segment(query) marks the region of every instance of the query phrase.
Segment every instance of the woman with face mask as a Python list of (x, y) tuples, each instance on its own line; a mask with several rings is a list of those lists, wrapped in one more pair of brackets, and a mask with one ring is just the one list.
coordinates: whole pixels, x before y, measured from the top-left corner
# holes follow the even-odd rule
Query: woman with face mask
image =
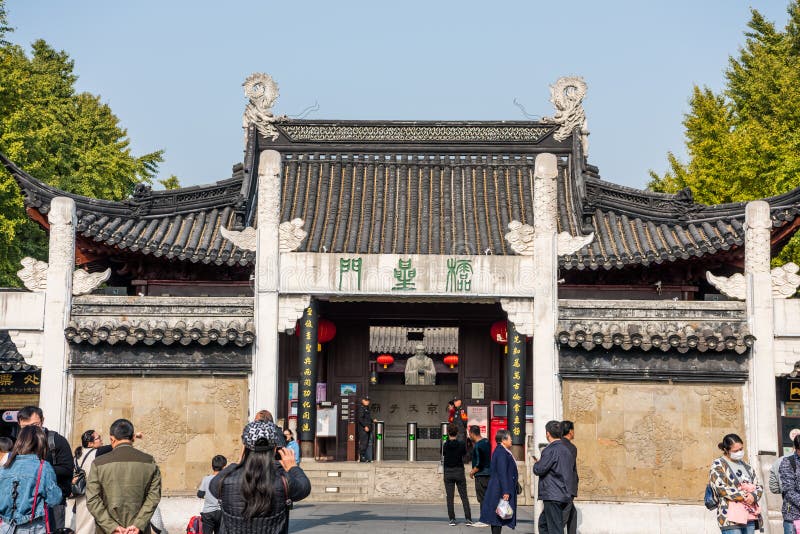
[(761, 524), (761, 512), (758, 502), (762, 495), (763, 489), (757, 478), (755, 470), (744, 461), (744, 446), (741, 438), (735, 434), (727, 434), (717, 446), (723, 451), (723, 455), (712, 462), (709, 476), (709, 480), (718, 501), (717, 512), (718, 525), (724, 534), (753, 534)]

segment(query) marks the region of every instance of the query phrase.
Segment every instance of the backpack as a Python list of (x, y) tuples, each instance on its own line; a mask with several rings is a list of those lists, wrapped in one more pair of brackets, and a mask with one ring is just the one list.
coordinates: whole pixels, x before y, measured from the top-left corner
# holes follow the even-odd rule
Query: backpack
[(71, 485), (71, 495), (72, 497), (85, 495), (86, 487), (86, 473), (83, 467), (85, 463), (93, 451), (96, 455), (97, 449), (93, 449), (84, 457), (79, 466), (76, 460)]
[(779, 458), (774, 462), (770, 469), (769, 482), (769, 487), (771, 493), (778, 494), (783, 494), (782, 482), (780, 478), (779, 471), (782, 461), (788, 458), (794, 471), (797, 470), (796, 460), (793, 452), (791, 455)]
[(202, 521), (201, 516), (197, 515), (191, 517), (187, 525), (186, 530), (187, 534), (202, 534)]

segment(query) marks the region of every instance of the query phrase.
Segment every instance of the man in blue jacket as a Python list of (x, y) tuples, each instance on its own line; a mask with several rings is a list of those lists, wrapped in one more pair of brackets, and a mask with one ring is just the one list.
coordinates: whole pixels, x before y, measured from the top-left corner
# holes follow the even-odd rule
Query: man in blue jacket
[(533, 468), (534, 474), (540, 477), (538, 484), (538, 498), (543, 501), (543, 510), (538, 521), (539, 534), (563, 534), (564, 529), (563, 514), (572, 501), (572, 488), (576, 485), (574, 465), (575, 457), (561, 439), (562, 435), (561, 423), (557, 421), (549, 421), (545, 426), (548, 445), (542, 450), (540, 459), (536, 459)]

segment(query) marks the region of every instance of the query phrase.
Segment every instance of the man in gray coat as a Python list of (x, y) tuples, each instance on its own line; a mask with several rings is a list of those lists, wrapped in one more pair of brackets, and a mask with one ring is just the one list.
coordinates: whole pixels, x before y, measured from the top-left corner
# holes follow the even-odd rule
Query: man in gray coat
[(548, 444), (542, 451), (540, 459), (536, 459), (533, 468), (534, 474), (540, 477), (538, 484), (538, 498), (543, 501), (543, 510), (538, 521), (539, 534), (563, 534), (564, 528), (564, 512), (572, 503), (572, 489), (576, 484), (574, 470), (575, 459), (572, 453), (562, 440), (562, 430), (560, 421), (549, 421), (545, 426)]

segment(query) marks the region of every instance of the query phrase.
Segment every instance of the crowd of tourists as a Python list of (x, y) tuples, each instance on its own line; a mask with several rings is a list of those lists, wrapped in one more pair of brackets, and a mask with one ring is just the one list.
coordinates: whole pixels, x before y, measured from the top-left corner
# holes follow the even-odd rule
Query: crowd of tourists
[[(133, 443), (143, 435), (136, 433), (132, 421), (117, 418), (109, 427), (110, 444), (105, 445), (101, 434), (92, 428), (81, 435), (81, 446), (72, 451), (66, 438), (44, 426), (44, 415), (40, 407), (30, 406), (18, 411), (19, 430), (15, 440), (0, 437), (0, 534), (151, 534), (167, 534), (158, 508), (161, 498), (161, 473), (153, 457), (135, 448)], [(211, 459), (212, 474), (202, 480), (197, 496), (204, 499), (202, 516), (202, 534), (276, 534), (288, 532), (289, 514), (293, 504), (309, 495), (311, 488), (309, 480), (299, 466), (299, 450), (290, 430), (281, 430), (275, 424), (270, 413), (265, 410), (243, 428), (241, 455), (238, 462), (229, 464), (224, 456), (218, 455)], [(73, 505), (72, 524), (66, 525), (66, 510), (69, 501)]]
[[(462, 504), (466, 525), (474, 527), (490, 527), (493, 534), (501, 532), (504, 526), (514, 529), (517, 522), (517, 498), (523, 491), (515, 459), (512, 453), (512, 434), (506, 429), (498, 430), (494, 437), (496, 445), (493, 453), (488, 439), (481, 436), (480, 427), (474, 425), (467, 428), (467, 417), (460, 398), (455, 398), (451, 403), (447, 430), (448, 436), (442, 447), (442, 469), (449, 523), (452, 527), (457, 525), (454, 506), (454, 493), (457, 488)], [(533, 472), (538, 478), (538, 496), (543, 502), (543, 510), (538, 521), (538, 532), (542, 534), (575, 534), (577, 530), (577, 514), (573, 503), (578, 489), (577, 449), (572, 442), (574, 438), (574, 424), (570, 421), (550, 421), (545, 426), (548, 444), (542, 449), (540, 458), (534, 458)], [(470, 477), (474, 480), (476, 497), (480, 506), (480, 521), (473, 521), (467, 490), (464, 463), (465, 459), (471, 459)]]

